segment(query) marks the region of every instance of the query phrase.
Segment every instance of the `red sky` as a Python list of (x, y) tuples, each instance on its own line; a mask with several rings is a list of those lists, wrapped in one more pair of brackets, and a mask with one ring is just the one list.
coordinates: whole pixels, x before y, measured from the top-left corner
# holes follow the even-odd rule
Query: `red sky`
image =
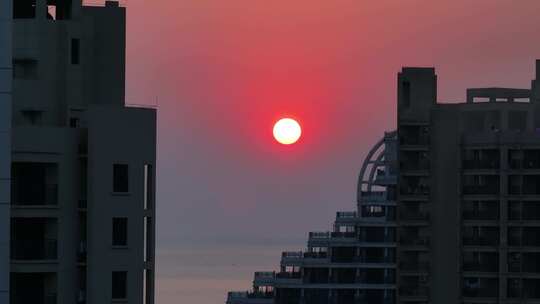
[[(415, 0), (400, 1), (394, 0), (128, 0), (127, 102), (137, 104), (157, 104), (159, 113), (158, 174), (159, 223), (158, 240), (161, 247), (235, 240), (248, 243), (258, 239), (304, 238), (309, 230), (328, 229), (335, 211), (354, 209), (356, 179), (363, 157), (384, 130), (393, 130), (395, 123), (396, 74), (402, 66), (435, 66), (439, 77), (439, 100), (462, 101), (467, 87), (492, 86), (528, 87), (533, 76), (534, 59), (540, 58), (539, 19), (540, 0), (455, 0), (449, 1)], [(291, 147), (278, 146), (271, 136), (272, 122), (283, 115), (296, 117), (302, 122), (304, 135), (300, 143)]]

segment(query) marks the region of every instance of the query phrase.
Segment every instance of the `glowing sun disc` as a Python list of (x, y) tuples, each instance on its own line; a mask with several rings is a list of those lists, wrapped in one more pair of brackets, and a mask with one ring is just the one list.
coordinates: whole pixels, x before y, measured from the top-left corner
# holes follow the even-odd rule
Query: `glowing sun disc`
[(297, 142), (301, 135), (301, 128), (299, 124), (296, 120), (289, 118), (283, 118), (276, 122), (273, 128), (273, 134), (275, 139), (280, 143), (285, 145), (289, 145)]

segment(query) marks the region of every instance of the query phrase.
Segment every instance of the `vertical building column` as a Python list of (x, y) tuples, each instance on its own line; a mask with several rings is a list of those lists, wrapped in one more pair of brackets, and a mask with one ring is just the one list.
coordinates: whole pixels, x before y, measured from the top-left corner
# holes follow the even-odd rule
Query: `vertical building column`
[(12, 10), (12, 0), (0, 1), (0, 108), (0, 303), (9, 303), (9, 298), (10, 254), (10, 213), (11, 145), (11, 102), (12, 80)]
[(508, 199), (507, 201), (508, 193), (508, 146), (500, 146), (500, 189), (499, 212), (499, 232), (500, 236), (499, 259), (499, 299), (501, 300), (505, 299), (507, 294), (508, 252)]

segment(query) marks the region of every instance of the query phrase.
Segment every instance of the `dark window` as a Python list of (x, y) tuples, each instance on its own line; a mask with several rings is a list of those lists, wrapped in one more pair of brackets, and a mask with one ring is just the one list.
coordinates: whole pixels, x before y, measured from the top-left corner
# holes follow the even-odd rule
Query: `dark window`
[(35, 18), (36, 8), (36, 1), (34, 0), (16, 0), (14, 1), (13, 2), (13, 18), (16, 19), (31, 19)]
[(79, 126), (79, 119), (77, 118), (72, 118), (74, 117), (70, 118), (70, 127), (73, 128), (78, 128)]
[(112, 272), (112, 299), (126, 299), (127, 297), (127, 272), (123, 271), (114, 271), (116, 272)]
[(36, 79), (37, 77), (37, 61), (33, 59), (13, 59), (13, 78), (18, 79)]
[(112, 245), (115, 246), (126, 246), (127, 244), (127, 237), (128, 231), (127, 225), (128, 219), (126, 218), (113, 218)]
[(150, 209), (152, 209), (153, 205), (152, 203), (153, 197), (153, 174), (152, 165), (150, 164), (145, 164), (144, 167), (144, 208), (145, 210)]
[(406, 81), (404, 81), (403, 84), (403, 104), (405, 107), (409, 107), (410, 106), (411, 98), (410, 82)]
[(129, 190), (128, 165), (124, 164), (114, 164), (113, 167), (113, 192), (128, 192)]
[(527, 112), (523, 111), (509, 111), (508, 114), (508, 129), (511, 130), (518, 131), (522, 131), (526, 130), (527, 124)]
[(76, 65), (78, 65), (80, 61), (80, 40), (78, 39), (71, 39), (71, 64)]

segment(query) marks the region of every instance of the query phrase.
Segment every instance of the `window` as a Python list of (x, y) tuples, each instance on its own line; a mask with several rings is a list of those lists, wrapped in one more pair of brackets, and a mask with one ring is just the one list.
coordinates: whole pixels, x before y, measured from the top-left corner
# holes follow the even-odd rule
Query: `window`
[(127, 272), (123, 271), (114, 271), (116, 272), (112, 272), (112, 299), (126, 299), (127, 297)]
[(527, 126), (527, 112), (523, 111), (509, 111), (508, 114), (508, 129), (511, 130), (518, 131), (522, 131), (526, 130)]
[(113, 218), (112, 245), (115, 246), (127, 246), (127, 235), (128, 231), (127, 225), (128, 219), (126, 218)]
[(405, 107), (409, 107), (411, 102), (411, 90), (410, 83), (409, 81), (405, 81), (402, 83), (403, 91), (403, 104)]
[(75, 39), (71, 39), (71, 64), (76, 65), (78, 65), (80, 61), (80, 41), (81, 40), (73, 38)]
[(24, 1), (20, 0), (15, 0), (17, 1), (13, 1), (13, 18), (16, 19), (31, 19), (35, 18), (36, 10), (36, 5), (35, 0), (28, 0)]
[(113, 192), (128, 192), (129, 190), (128, 166), (129, 165), (123, 164), (114, 164), (113, 167)]
[(79, 119), (74, 117), (71, 117), (69, 122), (70, 128), (78, 128), (79, 126)]
[(148, 164), (145, 164), (144, 167), (144, 209), (147, 210), (152, 208), (153, 191), (152, 190), (153, 178), (152, 165)]
[(37, 77), (37, 60), (31, 59), (13, 59), (12, 63), (13, 65), (13, 78), (18, 79), (36, 79)]
[(144, 235), (143, 236), (144, 245), (143, 251), (144, 249), (144, 257), (143, 257), (145, 262), (150, 261), (152, 261), (153, 257), (152, 242), (153, 233), (151, 232), (153, 231), (152, 226), (152, 218), (148, 217), (144, 217), (144, 224), (143, 231)]
[(154, 300), (153, 293), (153, 288), (152, 284), (153, 280), (153, 274), (152, 270), (148, 269), (144, 269), (143, 272), (143, 302), (144, 304), (153, 303), (153, 298)]

